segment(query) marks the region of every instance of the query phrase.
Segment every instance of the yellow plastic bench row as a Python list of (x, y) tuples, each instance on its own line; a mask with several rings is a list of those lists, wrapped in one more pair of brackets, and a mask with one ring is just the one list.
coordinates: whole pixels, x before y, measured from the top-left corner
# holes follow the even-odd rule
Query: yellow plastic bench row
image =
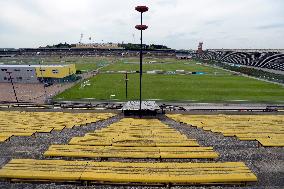
[(217, 132), (221, 133), (225, 136), (235, 136), (242, 140), (258, 140), (263, 146), (270, 147), (284, 147), (284, 115), (203, 115), (205, 116), (197, 115), (191, 115), (171, 114), (167, 115), (167, 116), (179, 122), (182, 122), (196, 126), (203, 129), (207, 131)]
[(120, 138), (126, 137), (135, 138), (139, 137), (140, 138), (159, 138), (176, 139), (180, 139), (184, 140), (188, 138), (184, 135), (183, 135), (176, 133), (162, 133), (156, 132), (158, 133), (147, 132), (143, 132), (137, 131), (133, 132), (129, 131), (130, 132), (124, 131), (120, 131), (122, 132), (117, 131), (117, 133), (110, 133), (106, 132), (102, 133), (97, 132), (93, 133), (89, 133), (84, 136), (89, 137), (94, 137), (101, 138), (99, 137), (115, 138), (119, 137)]
[(110, 146), (129, 146), (151, 147), (173, 146), (171, 147), (180, 146), (199, 146), (196, 140), (192, 139), (188, 139), (185, 135), (183, 135), (174, 129), (164, 124), (157, 119), (142, 119), (124, 118), (118, 122), (100, 130), (96, 130), (95, 132), (89, 133), (82, 137), (76, 137), (72, 138), (69, 144), (77, 145)]
[[(199, 145), (195, 139), (189, 139), (184, 135), (164, 124), (156, 119), (142, 119), (124, 118), (118, 122), (100, 130), (85, 134), (83, 137), (75, 137), (70, 140), (69, 145), (52, 145), (45, 154), (47, 156), (59, 156), (82, 157), (104, 157), (135, 158), (214, 158), (218, 157), (218, 153), (214, 152), (212, 147), (198, 147)], [(149, 125), (140, 124), (142, 123), (148, 124)]]
[(179, 140), (166, 140), (168, 139), (162, 140), (151, 140), (151, 138), (147, 139), (140, 139), (138, 138), (133, 140), (129, 139), (115, 140), (99, 139), (92, 137), (73, 137), (69, 143), (69, 144), (78, 145), (102, 146), (132, 146), (149, 147), (153, 147), (158, 146), (156, 147), (169, 146), (176, 147), (181, 146), (179, 147), (194, 146), (199, 146), (199, 145), (195, 139)]
[(171, 183), (175, 184), (210, 183), (227, 183), (225, 184), (235, 183), (257, 181), (256, 177), (243, 162), (208, 163), (156, 163), (140, 163), (118, 162), (101, 162), (79, 161), (51, 160), (16, 159), (13, 159), (0, 170), (0, 178), (13, 179), (43, 180), (52, 181), (84, 181), (103, 182), (126, 183)]
[(274, 139), (272, 138), (256, 138), (263, 146), (270, 147), (284, 147), (284, 138), (278, 138)]
[(115, 114), (107, 113), (74, 113), (52, 112), (30, 112), (8, 111), (0, 111), (0, 132), (1, 142), (5, 141), (4, 138), (8, 138), (14, 136), (30, 136), (37, 132), (50, 132), (53, 130), (60, 131), (65, 128), (71, 128), (74, 126), (83, 125), (112, 117)]
[(126, 147), (104, 146), (92, 146), (70, 145), (53, 145), (43, 154), (46, 156), (68, 157), (101, 158), (209, 158), (217, 158), (219, 154), (213, 151), (213, 147)]

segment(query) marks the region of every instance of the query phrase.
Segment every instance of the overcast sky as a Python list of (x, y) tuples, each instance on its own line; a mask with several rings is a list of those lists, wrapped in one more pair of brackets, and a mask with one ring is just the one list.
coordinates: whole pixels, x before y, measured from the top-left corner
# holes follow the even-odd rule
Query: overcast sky
[(7, 47), (35, 47), (44, 46), (61, 42), (74, 43), (78, 43), (80, 39), (80, 34), (84, 33), (83, 42), (89, 42), (89, 36), (93, 42), (139, 42), (139, 32), (133, 27), (139, 23), (139, 14), (135, 10), (135, 5), (147, 5), (149, 10), (144, 16), (144, 23), (148, 25), (149, 29), (144, 32), (144, 38), (146, 43), (163, 44), (173, 48), (182, 49), (196, 49), (199, 41), (204, 41), (204, 48), (284, 48), (284, 0), (151, 0), (147, 1), (137, 0), (0, 0), (0, 48)]

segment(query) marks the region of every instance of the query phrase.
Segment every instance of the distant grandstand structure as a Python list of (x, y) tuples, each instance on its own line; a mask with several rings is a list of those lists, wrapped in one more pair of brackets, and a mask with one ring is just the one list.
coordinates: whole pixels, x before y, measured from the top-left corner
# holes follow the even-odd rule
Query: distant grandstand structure
[[(189, 59), (193, 58), (203, 60), (208, 60), (220, 62), (230, 64), (236, 64), (246, 66), (254, 67), (277, 70), (284, 71), (284, 49), (212, 49), (202, 50), (202, 44), (199, 44), (199, 48), (198, 51), (189, 51), (168, 49), (154, 50), (144, 50), (145, 56), (170, 57), (175, 57), (181, 59)], [(124, 57), (138, 56), (140, 51), (136, 50), (129, 50), (113, 48), (90, 48), (84, 47), (86, 48), (32, 48), (10, 49), (0, 49), (0, 57), (34, 56), (91, 56), (126, 56)]]
[[(105, 48), (22, 48), (18, 49), (0, 49), (0, 58), (3, 57), (32, 56), (139, 56), (139, 50), (127, 50), (123, 49)], [(149, 49), (150, 50), (144, 50), (143, 52), (147, 56), (169, 57), (175, 57), (177, 51), (170, 49), (153, 50)]]
[(107, 49), (123, 49), (121, 46), (120, 48), (118, 43), (77, 43), (75, 47), (72, 48), (92, 48)]
[(192, 57), (195, 58), (203, 60), (209, 60), (214, 61), (231, 64), (236, 64), (246, 66), (262, 68), (269, 69), (284, 71), (284, 49), (208, 49), (200, 53), (199, 51), (195, 52), (191, 52)]

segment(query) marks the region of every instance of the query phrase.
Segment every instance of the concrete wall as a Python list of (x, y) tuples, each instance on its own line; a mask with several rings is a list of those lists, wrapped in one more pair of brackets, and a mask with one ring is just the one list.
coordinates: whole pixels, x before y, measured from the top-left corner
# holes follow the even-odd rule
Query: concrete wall
[(0, 82), (10, 82), (10, 77), (8, 72), (12, 72), (10, 74), (13, 79), (13, 82), (16, 83), (37, 83), (39, 82), (36, 75), (36, 71), (35, 68), (31, 67), (1, 67), (0, 65)]

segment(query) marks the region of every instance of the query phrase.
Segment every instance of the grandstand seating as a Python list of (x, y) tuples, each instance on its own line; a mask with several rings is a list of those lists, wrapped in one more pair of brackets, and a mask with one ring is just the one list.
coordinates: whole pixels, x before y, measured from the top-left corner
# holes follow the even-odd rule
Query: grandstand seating
[(46, 132), (50, 132), (53, 130), (60, 131), (65, 128), (71, 128), (75, 126), (83, 125), (112, 117), (115, 114), (107, 113), (74, 113), (52, 112), (30, 112), (8, 111), (0, 111), (0, 142), (3, 142), (13, 136), (30, 136), (37, 132), (38, 133)]
[[(139, 50), (135, 50), (113, 49), (109, 49), (83, 48), (21, 48), (23, 49), (2, 50), (0, 48), (0, 56), (19, 56), (23, 57), (42, 56), (122, 56), (122, 54), (125, 56), (129, 56), (131, 57), (139, 55)], [(175, 50), (170, 49), (152, 50), (148, 50), (150, 49), (143, 51), (148, 55), (146, 56), (174, 57), (175, 55)]]
[[(44, 181), (55, 182), (53, 181), (91, 182), (133, 183), (182, 184), (231, 184), (257, 181), (257, 178), (243, 162), (208, 162), (204, 163), (180, 162), (116, 162), (108, 161), (102, 162), (88, 161), (48, 159), (49, 160), (22, 159), (13, 159), (0, 170), (0, 178), (5, 179), (23, 181), (27, 180), (32, 181)], [(213, 147), (199, 147), (198, 143), (193, 139), (189, 139), (184, 135), (164, 124), (156, 119), (140, 119), (124, 118), (118, 122), (114, 123), (107, 127), (85, 135), (82, 137), (76, 137), (71, 140), (68, 145), (52, 145), (43, 155), (48, 156), (80, 158), (114, 157), (127, 158), (214, 158), (219, 155), (213, 151)]]
[(101, 157), (137, 158), (214, 158), (218, 157), (218, 153), (214, 152), (212, 147), (200, 147), (195, 139), (189, 139), (174, 129), (169, 127), (156, 119), (139, 119), (125, 118), (120, 121), (112, 124), (106, 128), (89, 133), (82, 137), (76, 137), (72, 138), (68, 145), (52, 145), (45, 154), (47, 156), (58, 156), (81, 157), (96, 157), (103, 158)]
[(284, 54), (282, 53), (270, 51), (260, 53), (258, 52), (249, 52), (227, 51), (214, 51), (206, 50), (208, 51), (204, 51), (202, 54), (194, 53), (192, 54), (193, 58), (196, 58), (206, 60), (212, 60), (219, 61), (225, 63), (237, 64), (242, 65), (270, 69), (284, 71)]
[(284, 115), (221, 115), (189, 115), (173, 114), (169, 114), (168, 117), (173, 119), (176, 121), (196, 126), (205, 130), (220, 133), (220, 132), (225, 136), (235, 136), (242, 140), (257, 140), (261, 144), (266, 147), (284, 147)]

